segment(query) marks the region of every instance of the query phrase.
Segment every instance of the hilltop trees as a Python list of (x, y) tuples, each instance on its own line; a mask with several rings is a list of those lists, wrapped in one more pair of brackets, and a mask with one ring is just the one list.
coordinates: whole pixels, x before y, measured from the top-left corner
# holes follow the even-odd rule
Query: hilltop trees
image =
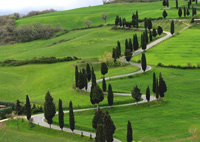
[(56, 111), (55, 104), (54, 104), (52, 96), (51, 97), (49, 90), (46, 94), (45, 98), (44, 109), (44, 114), (45, 118), (47, 121), (47, 122), (50, 126), (51, 129), (51, 125), (53, 122), (53, 120), (52, 120), (56, 113)]
[(62, 105), (62, 101), (63, 100), (59, 99), (58, 112), (59, 125), (61, 129), (62, 130), (63, 130), (64, 124), (64, 114)]
[(127, 129), (127, 142), (132, 142), (133, 139), (132, 132), (133, 134), (132, 129), (131, 122), (129, 121), (128, 120)]
[(138, 101), (140, 101), (142, 94), (140, 91), (140, 90), (137, 85), (136, 85), (131, 92), (133, 98), (136, 100), (136, 101), (138, 105)]
[(69, 123), (71, 131), (73, 132), (75, 128), (75, 121), (74, 117), (73, 106), (72, 101), (70, 101), (69, 106)]
[(113, 105), (113, 101), (114, 97), (111, 84), (109, 84), (108, 91), (108, 97), (107, 95), (108, 99), (107, 97), (108, 101), (109, 106), (112, 106)]
[(163, 12), (163, 16), (165, 19), (168, 15), (165, 9)]
[(101, 63), (101, 73), (103, 76), (108, 73), (108, 68), (106, 64), (107, 63), (102, 62), (104, 63)]
[(141, 63), (142, 69), (145, 73), (147, 66), (145, 53), (142, 53)]
[(171, 24), (170, 30), (172, 35), (174, 34), (174, 21), (172, 19)]
[(31, 107), (30, 100), (28, 95), (26, 95), (26, 101), (25, 108), (27, 119), (28, 120), (30, 120), (31, 116)]

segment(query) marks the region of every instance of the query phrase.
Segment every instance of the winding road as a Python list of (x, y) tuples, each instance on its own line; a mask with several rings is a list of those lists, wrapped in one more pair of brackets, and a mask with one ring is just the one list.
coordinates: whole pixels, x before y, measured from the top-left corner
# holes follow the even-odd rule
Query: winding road
[[(108, 80), (120, 78), (129, 76), (143, 73), (143, 71), (141, 67), (141, 64), (130, 62), (128, 63), (131, 65), (132, 65), (136, 66), (140, 68), (140, 70), (132, 73), (110, 77), (105, 78), (105, 80)], [(32, 116), (33, 120), (33, 124), (34, 123), (41, 126), (45, 127), (49, 127), (49, 124), (45, 122), (44, 114), (37, 114), (39, 115), (34, 115)], [(147, 50), (158, 44), (163, 41), (171, 37), (172, 36), (170, 32), (164, 31), (164, 32), (166, 35), (165, 36), (158, 39), (154, 41), (147, 45)], [(81, 135), (83, 133), (84, 136), (86, 136), (90, 137), (91, 134), (94, 139), (96, 137), (95, 133), (85, 132), (87, 131), (74, 130), (74, 133), (77, 134)], [(136, 105), (137, 104), (136, 101), (135, 103), (131, 103), (118, 105), (113, 105), (112, 108), (128, 106), (132, 105)], [(88, 108), (84, 109), (80, 109), (74, 110), (74, 112), (78, 112), (92, 110), (97, 109), (95, 108)], [(143, 51), (144, 50), (140, 49), (136, 51), (131, 55), (133, 56), (137, 55), (143, 52)], [(142, 98), (143, 100), (139, 102), (138, 103), (139, 104), (148, 102), (146, 100), (146, 96), (144, 95), (142, 95)], [(131, 96), (131, 94), (121, 93), (115, 93), (115, 95)], [(55, 125), (51, 125), (51, 128), (58, 130), (60, 130), (60, 127)], [(92, 82), (88, 83), (88, 89), (83, 91), (87, 91), (90, 92), (91, 88), (91, 83)], [(63, 131), (68, 132), (73, 132), (68, 128), (64, 128)], [(147, 65), (147, 67), (146, 71), (147, 71), (151, 70), (151, 66)], [(152, 96), (151, 96), (150, 100), (152, 101), (156, 100), (156, 98)], [(116, 139), (114, 139), (114, 142), (121, 142), (120, 140)], [(97, 80), (97, 83), (102, 82), (102, 79), (98, 79), (100, 80)], [(100, 108), (106, 108), (110, 108), (110, 106), (105, 106)], [(4, 121), (10, 120), (8, 119), (0, 121), (0, 123)], [(70, 111), (64, 111), (64, 113), (68, 113)]]

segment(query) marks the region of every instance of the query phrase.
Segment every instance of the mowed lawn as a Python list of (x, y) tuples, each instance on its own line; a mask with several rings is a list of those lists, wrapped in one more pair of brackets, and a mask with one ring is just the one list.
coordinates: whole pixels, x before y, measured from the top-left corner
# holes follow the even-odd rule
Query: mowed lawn
[[(52, 56), (57, 57), (76, 56), (79, 58), (88, 58), (92, 57), (94, 58), (98, 58), (98, 56), (102, 56), (105, 51), (112, 52), (112, 49), (116, 47), (117, 43), (118, 39), (121, 43), (122, 49), (122, 53), (124, 53), (125, 45), (125, 39), (127, 38), (131, 38), (132, 39), (134, 34), (138, 34), (138, 40), (140, 43), (140, 39), (142, 31), (130, 30), (126, 31), (122, 30), (111, 30), (112, 26), (103, 26), (105, 27), (89, 29), (85, 30), (81, 30), (70, 32), (62, 36), (61, 36), (47, 40), (38, 40), (30, 42), (25, 43), (21, 43), (12, 45), (0, 46), (0, 61), (2, 61), (8, 59), (20, 59), (22, 60), (27, 59), (31, 59), (35, 57), (43, 57), (41, 56), (48, 57)], [(68, 41), (62, 42), (60, 41), (66, 40)], [(53, 45), (54, 43), (58, 43), (58, 44)]]
[[(107, 23), (112, 24), (114, 24), (114, 22), (116, 15), (118, 15), (123, 18), (125, 17), (127, 20), (131, 20), (132, 14), (136, 12), (137, 9), (139, 13), (139, 19), (142, 19), (146, 17), (155, 18), (162, 17), (163, 8), (162, 3), (162, 1), (158, 1), (158, 2), (128, 3), (109, 4), (98, 6), (81, 8), (72, 10), (56, 12), (32, 17), (24, 18), (16, 21), (16, 25), (19, 26), (19, 25), (28, 24), (36, 22), (40, 22), (44, 24), (53, 24), (60, 23), (62, 27), (64, 27), (68, 30), (70, 30), (76, 28), (85, 27), (85, 21), (89, 20), (92, 21), (92, 25), (94, 26), (95, 25), (104, 24), (104, 22), (101, 18), (101, 14), (106, 13), (108, 16)], [(174, 0), (170, 0), (169, 5), (170, 3), (170, 9), (167, 10), (168, 16), (167, 18), (179, 18), (178, 15), (178, 10), (174, 7), (176, 7), (176, 4)], [(179, 6), (187, 5), (187, 1), (179, 0)]]
[[(190, 138), (189, 128), (193, 125), (200, 126), (200, 112), (199, 97), (200, 91), (199, 89), (200, 73), (199, 69), (189, 70), (174, 69), (164, 68), (153, 68), (153, 70), (143, 74), (131, 77), (109, 81), (112, 85), (115, 92), (124, 92), (128, 93), (132, 90), (134, 86), (138, 85), (142, 93), (145, 93), (148, 85), (152, 88), (153, 72), (156, 72), (157, 78), (160, 71), (162, 73), (163, 77), (166, 82), (168, 89), (166, 96), (162, 104), (156, 101), (151, 103), (149, 108), (147, 104), (136, 106), (123, 107), (108, 109), (115, 124), (117, 129), (114, 135), (117, 138), (123, 141), (126, 141), (127, 121), (130, 120), (132, 124), (133, 130), (133, 136), (134, 140), (140, 140), (146, 142), (151, 142), (149, 141), (158, 142), (164, 141), (169, 142), (185, 141), (187, 142), (191, 141)], [(92, 132), (96, 131), (92, 128), (92, 119), (94, 115), (94, 111), (88, 111), (82, 112), (75, 113), (75, 118), (77, 126)], [(68, 114), (65, 114), (65, 123), (69, 125)], [(56, 118), (55, 121), (59, 121)]]
[[(94, 142), (88, 137), (82, 137), (79, 135), (64, 132), (47, 128), (42, 127), (35, 125), (31, 128), (30, 127), (27, 121), (22, 122), (22, 120), (20, 119), (18, 120), (11, 120), (6, 122), (7, 123), (0, 124), (0, 141), (3, 142), (25, 142), (29, 141), (30, 142), (39, 142), (43, 141), (44, 142), (53, 142), (57, 141), (62, 142)], [(17, 121), (18, 121), (18, 126), (17, 125)], [(19, 127), (19, 129), (17, 128), (18, 127)]]
[[(92, 107), (90, 102), (89, 93), (81, 91), (74, 90), (73, 88), (75, 72), (74, 69), (74, 65), (78, 63), (74, 61), (72, 62), (61, 63), (51, 64), (28, 65), (16, 67), (1, 67), (0, 70), (0, 101), (15, 101), (18, 99), (25, 102), (25, 96), (28, 94), (30, 97), (31, 102), (38, 103), (43, 105), (46, 92), (49, 91), (53, 97), (56, 104), (57, 104), (59, 98), (63, 100), (64, 108), (68, 107), (69, 100), (73, 102), (75, 108)], [(122, 74), (134, 72), (138, 70), (138, 67), (131, 66), (127, 66), (122, 69), (121, 67), (109, 68), (109, 73), (106, 75), (107, 77)], [(115, 103), (125, 103), (133, 101), (127, 97), (120, 97), (116, 97)], [(97, 79), (102, 78), (101, 73), (99, 69), (97, 69), (97, 64), (95, 70), (97, 77)], [(107, 105), (107, 99), (105, 95), (105, 101), (100, 105)], [(99, 67), (100, 69), (100, 64)]]
[[(146, 52), (147, 63), (152, 65), (156, 65), (159, 63), (161, 63), (165, 65), (176, 65), (187, 66), (188, 63), (191, 63), (192, 66), (199, 66), (200, 62), (200, 55), (199, 57), (200, 51), (199, 37), (200, 29), (198, 28), (190, 28), (178, 35), (176, 35), (165, 41), (157, 45), (151, 49)], [(140, 60), (141, 56), (142, 55), (140, 55), (133, 58), (131, 59), (134, 61)]]

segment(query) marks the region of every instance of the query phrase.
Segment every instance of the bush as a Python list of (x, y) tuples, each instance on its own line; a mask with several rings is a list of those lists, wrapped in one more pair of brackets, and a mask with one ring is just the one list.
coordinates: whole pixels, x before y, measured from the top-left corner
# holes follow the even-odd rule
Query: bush
[(5, 116), (12, 113), (12, 107), (6, 107), (8, 108), (4, 108), (0, 109), (0, 119), (5, 119), (7, 117)]
[(4, 102), (0, 101), (0, 105), (5, 105), (7, 107), (11, 107), (13, 111), (15, 108), (15, 103), (13, 102)]

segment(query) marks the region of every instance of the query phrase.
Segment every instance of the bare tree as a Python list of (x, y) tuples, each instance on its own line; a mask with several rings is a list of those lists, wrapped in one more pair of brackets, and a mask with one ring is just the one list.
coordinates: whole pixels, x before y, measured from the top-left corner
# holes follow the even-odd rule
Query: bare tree
[(106, 21), (104, 22), (106, 23), (108, 17), (107, 14), (103, 13), (105, 14), (102, 14), (102, 18), (101, 16), (102, 20)]
[(86, 22), (85, 20), (85, 25), (89, 28), (92, 23), (92, 21), (87, 20)]

